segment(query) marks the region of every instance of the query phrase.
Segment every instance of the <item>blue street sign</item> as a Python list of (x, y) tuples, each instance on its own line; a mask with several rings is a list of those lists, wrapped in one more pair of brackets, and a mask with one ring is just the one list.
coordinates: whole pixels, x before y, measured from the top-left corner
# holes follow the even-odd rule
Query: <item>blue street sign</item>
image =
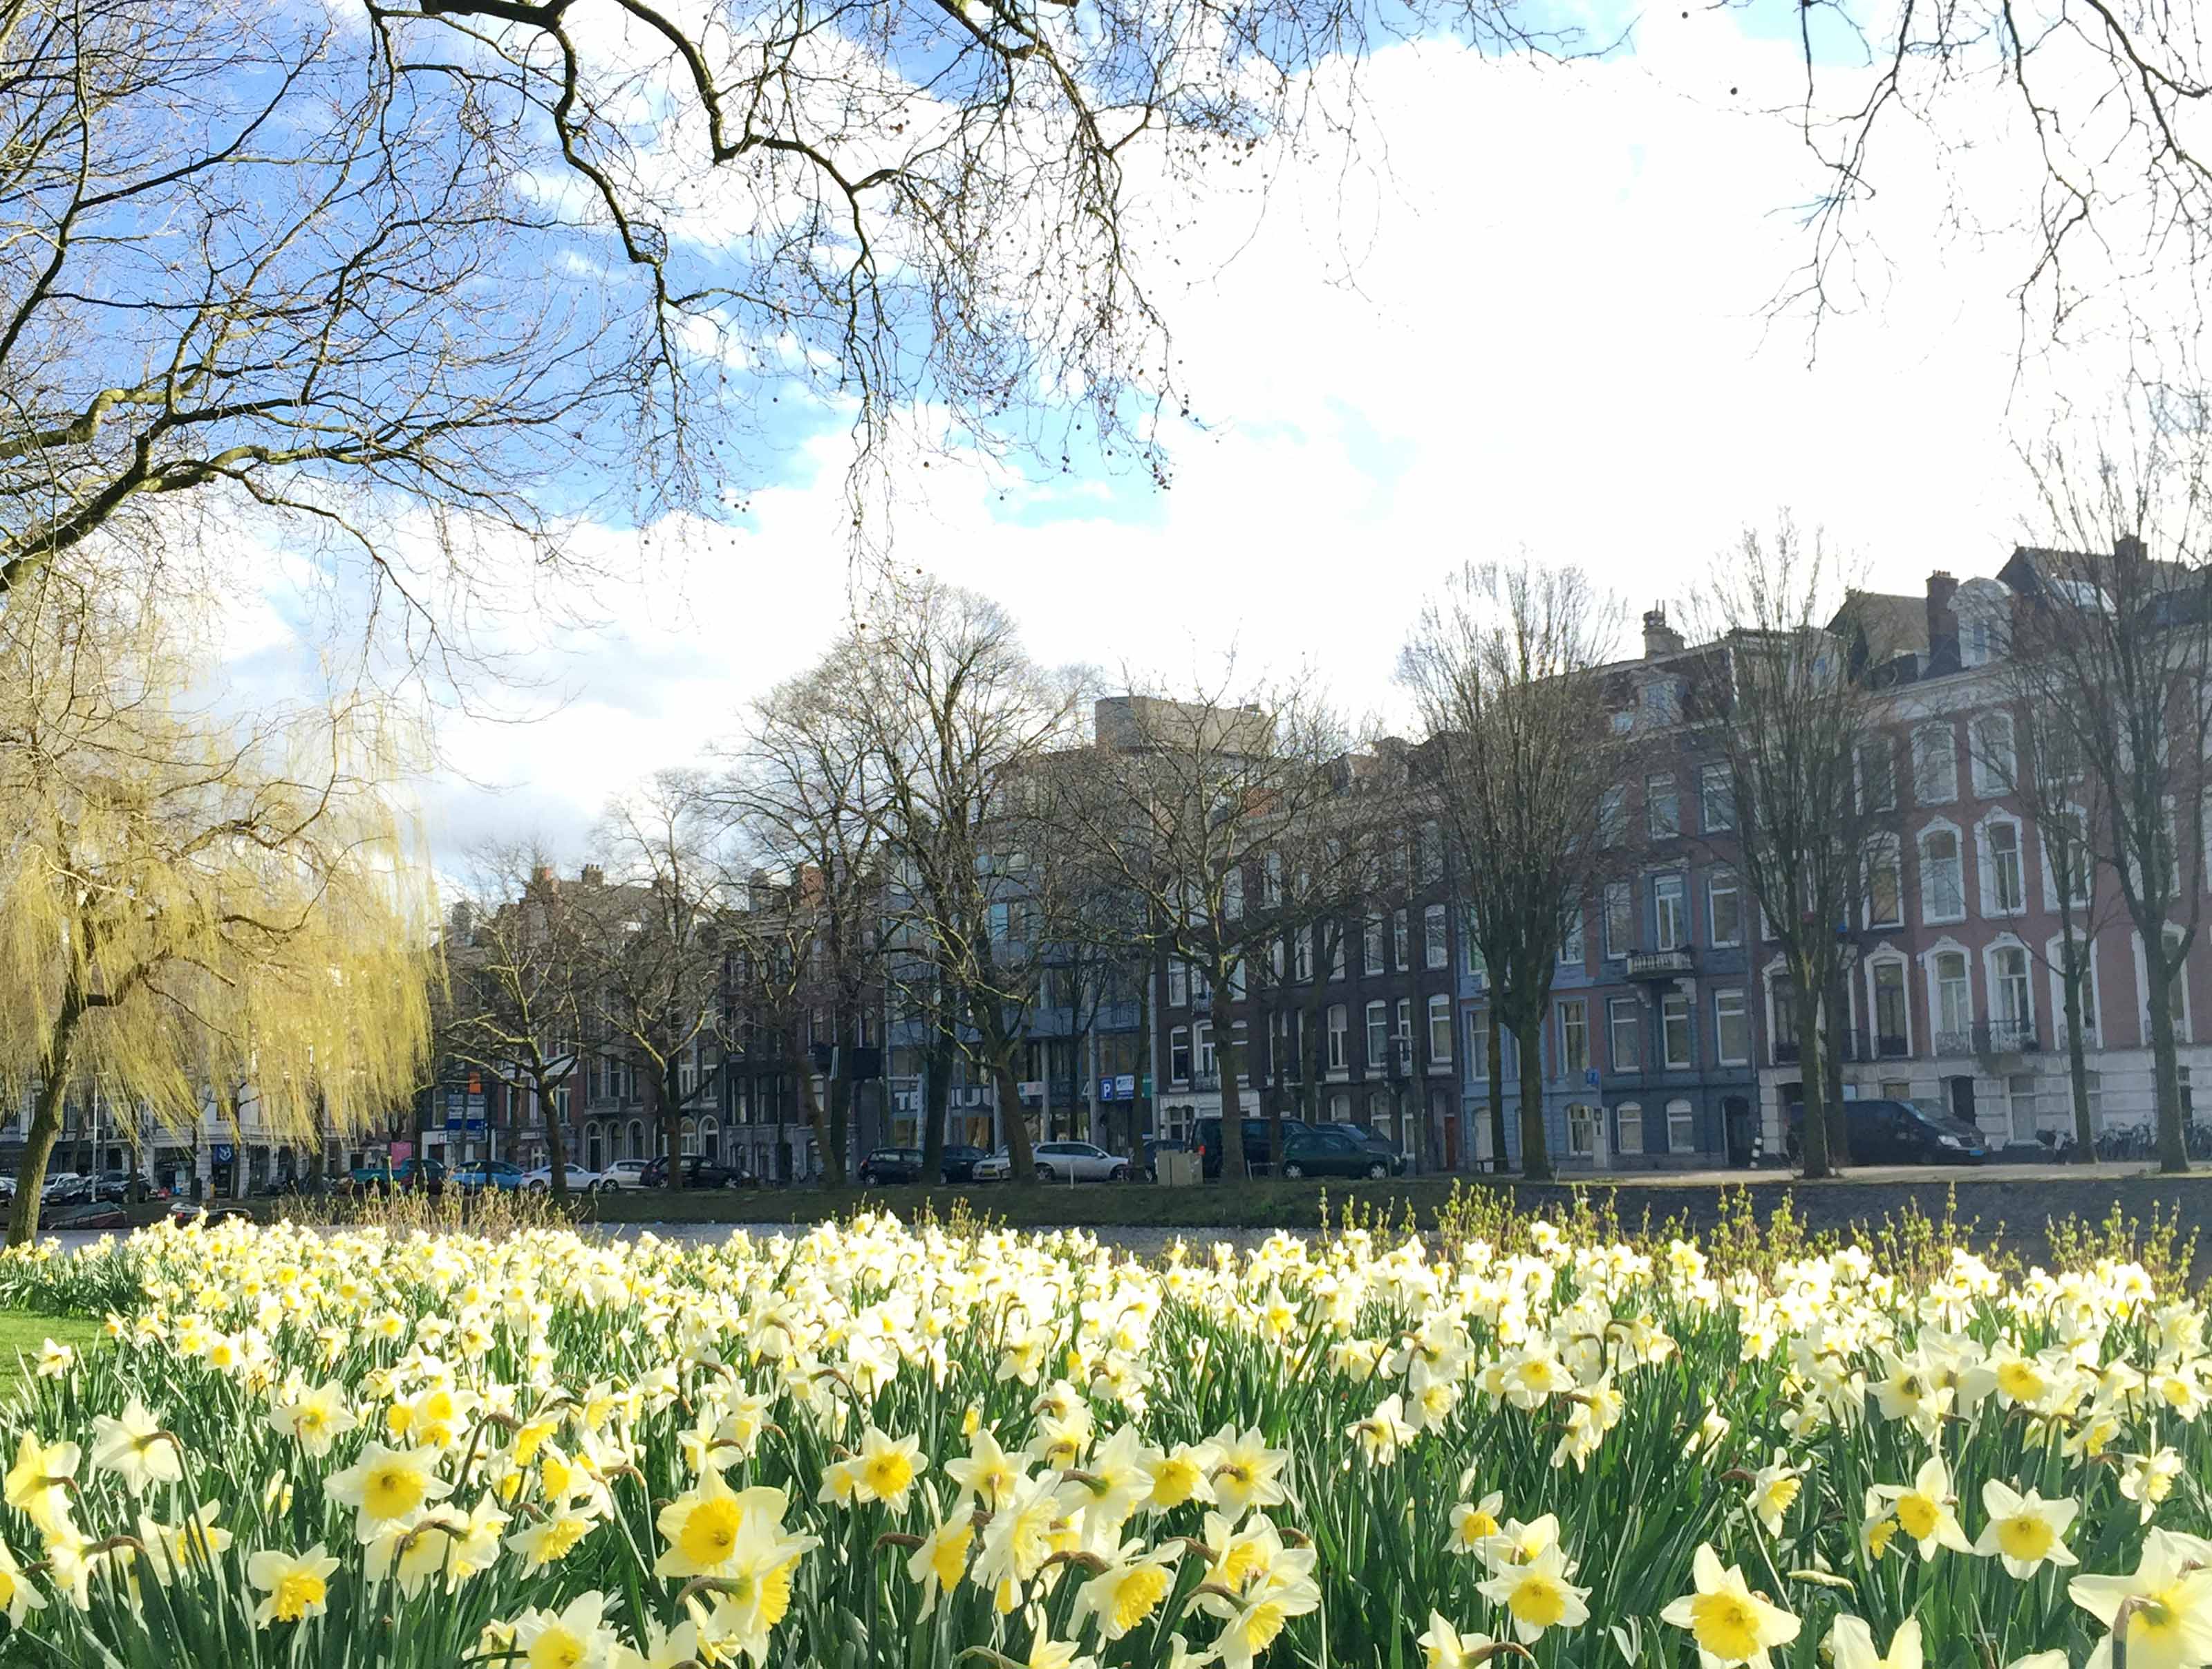
[(219, 1164), (229, 1164), (235, 1159), (235, 1148), (230, 1143), (216, 1143), (211, 1145), (211, 1154), (214, 1162)]
[(1601, 1075), (1597, 1069), (1587, 1069), (1585, 1074), (1585, 1082), (1588, 1087), (1599, 1087), (1601, 1082)]

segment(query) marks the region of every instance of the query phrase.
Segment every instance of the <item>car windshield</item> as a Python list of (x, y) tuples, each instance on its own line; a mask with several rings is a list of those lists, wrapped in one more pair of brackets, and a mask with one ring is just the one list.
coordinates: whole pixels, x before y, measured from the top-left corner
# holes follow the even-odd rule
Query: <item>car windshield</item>
[(1974, 1128), (1965, 1120), (1957, 1117), (1939, 1105), (1925, 1100), (1917, 1099), (1902, 1103), (1923, 1121), (1943, 1130), (1954, 1130)]

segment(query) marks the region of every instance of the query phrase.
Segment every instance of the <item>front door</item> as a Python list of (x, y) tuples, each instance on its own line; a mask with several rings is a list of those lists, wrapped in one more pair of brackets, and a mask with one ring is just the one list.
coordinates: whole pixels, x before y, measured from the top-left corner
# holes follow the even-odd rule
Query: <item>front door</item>
[(1753, 1163), (1753, 1129), (1749, 1102), (1743, 1097), (1728, 1097), (1723, 1101), (1723, 1116), (1729, 1165), (1736, 1168), (1748, 1167)]

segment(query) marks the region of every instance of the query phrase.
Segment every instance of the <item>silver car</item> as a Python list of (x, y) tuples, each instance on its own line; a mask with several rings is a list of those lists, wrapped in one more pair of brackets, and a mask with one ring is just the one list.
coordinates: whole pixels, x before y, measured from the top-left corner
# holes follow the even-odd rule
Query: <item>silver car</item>
[(1036, 1173), (1042, 1181), (1121, 1181), (1129, 1174), (1128, 1160), (1093, 1144), (1082, 1142), (1061, 1141), (1038, 1143), (1034, 1150)]
[[(607, 1177), (575, 1164), (565, 1166), (565, 1185), (569, 1192), (586, 1193), (611, 1190), (617, 1185)], [(550, 1165), (529, 1172), (523, 1178), (521, 1185), (526, 1191), (535, 1193), (550, 1193), (553, 1173)]]

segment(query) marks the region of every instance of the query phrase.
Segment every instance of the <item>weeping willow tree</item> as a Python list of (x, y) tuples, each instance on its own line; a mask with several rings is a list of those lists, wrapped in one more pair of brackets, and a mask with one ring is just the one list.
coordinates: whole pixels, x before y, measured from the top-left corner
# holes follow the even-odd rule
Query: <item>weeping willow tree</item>
[(236, 716), (204, 697), (209, 664), (173, 606), (81, 569), (11, 592), (0, 615), (0, 1101), (31, 1106), (8, 1240), (21, 1245), (34, 1232), (40, 1190), (70, 1097), (96, 1094), (179, 1130), (250, 1098), (271, 1131), (302, 1142), (380, 1119), (416, 1089), (428, 1038), (428, 877), (391, 791), (403, 758), (400, 734), (383, 710), (354, 702)]

